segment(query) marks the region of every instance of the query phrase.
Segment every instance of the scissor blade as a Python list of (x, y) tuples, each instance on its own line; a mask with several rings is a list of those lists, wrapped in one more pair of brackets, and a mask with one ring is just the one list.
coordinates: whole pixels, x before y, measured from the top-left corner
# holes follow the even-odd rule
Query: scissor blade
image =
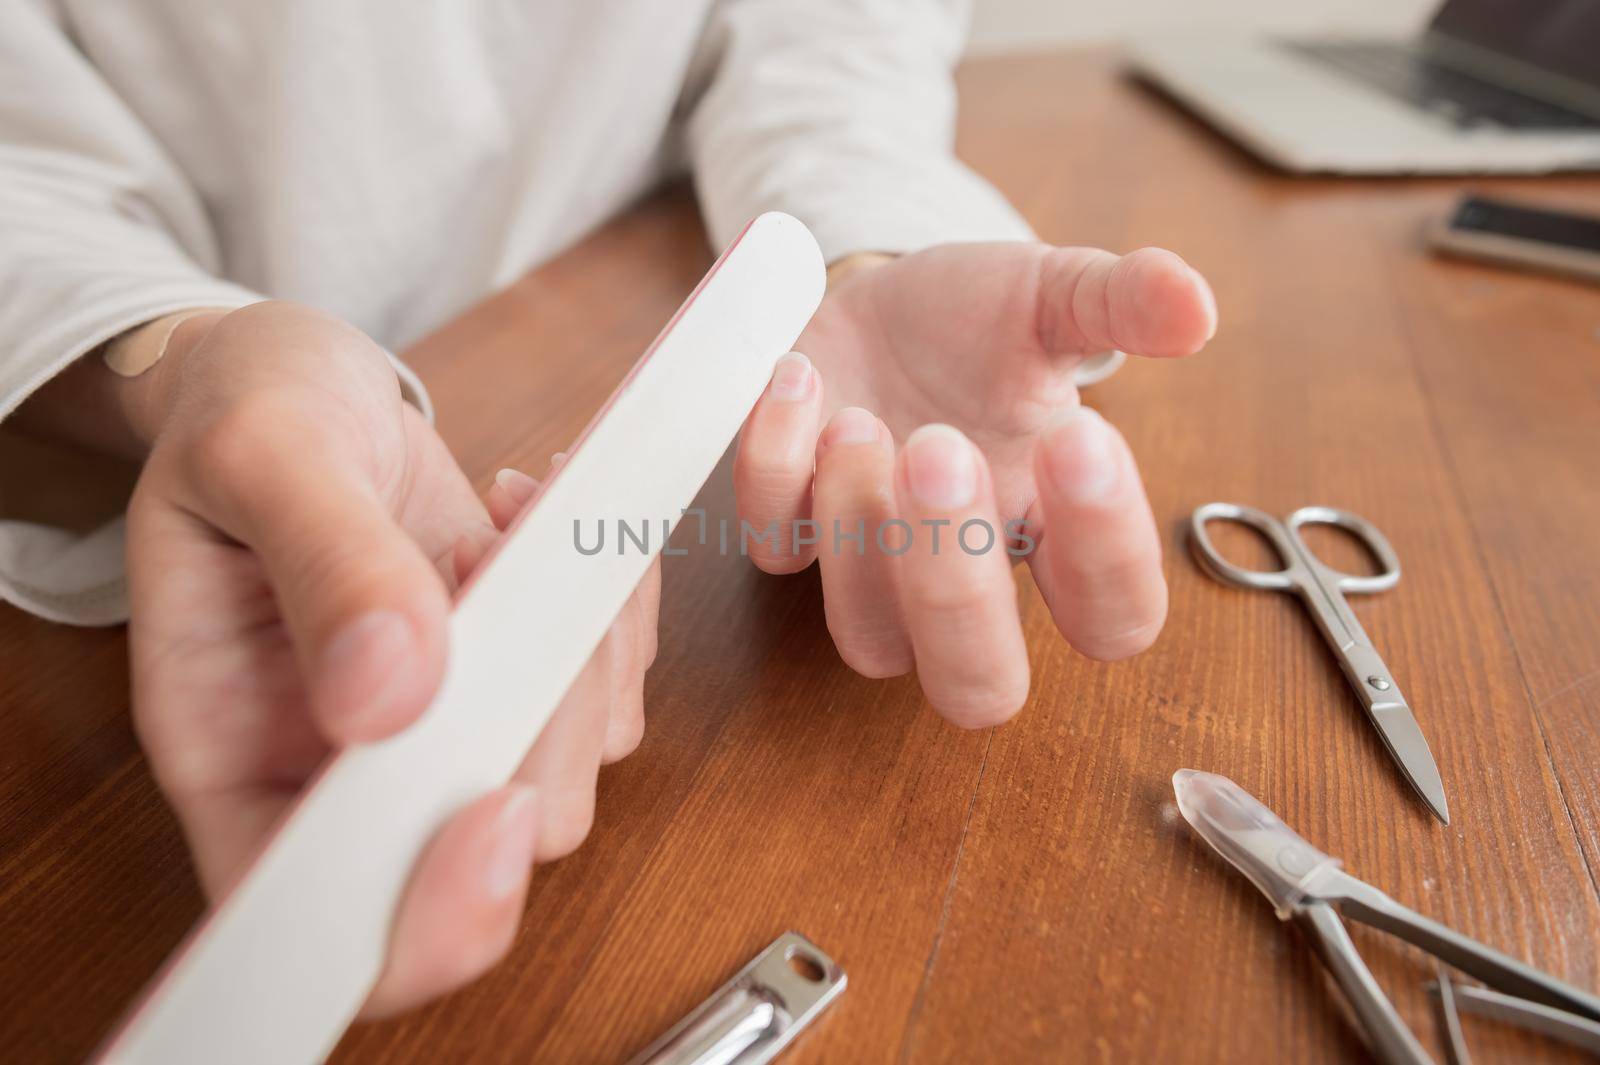
[(1429, 747), (1409, 707), (1402, 701), (1390, 701), (1373, 705), (1370, 711), (1371, 718), (1388, 750), (1399, 765), (1407, 780), (1442, 823), (1449, 824), (1448, 806), (1437, 765)]

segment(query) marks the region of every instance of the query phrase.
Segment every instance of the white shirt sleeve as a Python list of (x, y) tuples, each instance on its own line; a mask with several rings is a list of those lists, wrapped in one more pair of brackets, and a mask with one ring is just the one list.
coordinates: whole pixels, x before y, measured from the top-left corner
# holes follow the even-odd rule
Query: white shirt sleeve
[(961, 0), (721, 0), (712, 10), (690, 85), (687, 146), (700, 200), (715, 247), (730, 242), (753, 215), (774, 208), (796, 215), (813, 230), (829, 262), (856, 252), (909, 252), (937, 243), (976, 240), (1034, 239), (1032, 231), (1000, 193), (953, 156), (955, 90), (951, 75), (964, 39), (967, 3)]
[[(143, 322), (191, 307), (237, 307), (263, 298), (255, 292), (220, 279), (220, 257), (207, 213), (193, 188), (155, 140), (74, 46), (55, 5), (44, 0), (7, 0), (0, 4), (0, 422), (42, 384), (103, 342)], [(85, 533), (9, 518), (18, 501), (0, 498), (0, 598), (48, 618), (84, 624), (111, 624), (126, 618), (121, 517)], [(110, 501), (113, 515), (122, 501)]]

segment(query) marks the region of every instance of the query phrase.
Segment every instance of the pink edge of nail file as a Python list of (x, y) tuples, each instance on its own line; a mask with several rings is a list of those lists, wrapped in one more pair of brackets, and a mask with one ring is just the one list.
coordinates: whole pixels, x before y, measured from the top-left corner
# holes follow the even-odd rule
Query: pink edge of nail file
[[(283, 820), (244, 878), (189, 937), (104, 1049), (101, 1060), (130, 1065), (293, 1065), (324, 1059), (356, 1014), (383, 967), (391, 924), (415, 861), (448, 817), (508, 780), (660, 549), (663, 519), (677, 525), (763, 391), (777, 359), (792, 346), (821, 300), (825, 284), (822, 256), (806, 227), (786, 214), (770, 213), (757, 217), (712, 268), (589, 425), (567, 458), (460, 594), (450, 623), (450, 659), (442, 685), (429, 709), (412, 727), (387, 740), (346, 750), (330, 761)], [(586, 546), (597, 519), (614, 529), (617, 518), (651, 523), (651, 553), (630, 547), (620, 555), (610, 537), (603, 552), (585, 557), (574, 546), (574, 522), (583, 522)]]

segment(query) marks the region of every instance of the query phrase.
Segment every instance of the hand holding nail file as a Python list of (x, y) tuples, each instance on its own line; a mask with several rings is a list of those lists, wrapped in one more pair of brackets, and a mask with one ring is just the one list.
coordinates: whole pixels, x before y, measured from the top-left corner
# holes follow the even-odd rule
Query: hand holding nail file
[(458, 597), (450, 625), (450, 662), (434, 702), (414, 725), (391, 739), (343, 751), (326, 766), (282, 823), (248, 873), (183, 946), (103, 1053), (106, 1061), (144, 1065), (293, 1065), (325, 1058), (361, 1006), (384, 964), (391, 922), (417, 857), (449, 815), (507, 781), (662, 546), (585, 556), (573, 546), (574, 522), (621, 518), (677, 522), (718, 462), (765, 386), (777, 359), (791, 347), (821, 301), (825, 283), (821, 252), (802, 223), (771, 212), (753, 220), (681, 307)]

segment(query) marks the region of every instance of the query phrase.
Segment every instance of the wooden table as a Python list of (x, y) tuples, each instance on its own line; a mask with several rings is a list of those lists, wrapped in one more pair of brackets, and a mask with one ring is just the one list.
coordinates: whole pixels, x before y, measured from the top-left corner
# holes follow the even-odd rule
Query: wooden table
[[(1270, 174), (1115, 71), (1103, 54), (1062, 54), (974, 63), (964, 70), (960, 152), (1009, 194), (1047, 239), (1124, 249), (1158, 243), (1178, 250), (1213, 280), (1225, 324), (1206, 354), (1181, 364), (1134, 364), (1089, 397), (1133, 442), (1167, 539), (1172, 617), (1156, 649), (1110, 667), (1080, 658), (1057, 637), (1025, 573), (1018, 573), (1035, 669), (1032, 703), (1011, 725), (961, 733), (927, 711), (914, 680), (867, 682), (840, 666), (825, 634), (815, 574), (781, 580), (705, 551), (668, 561), (660, 658), (648, 681), (648, 735), (636, 755), (602, 773), (598, 822), (584, 849), (536, 875), (523, 932), (506, 962), (479, 984), (423, 1012), (348, 1034), (339, 1062), (615, 1061), (649, 1041), (783, 929), (801, 929), (849, 971), (850, 990), (786, 1061), (1341, 1060), (1364, 1054), (1307, 946), (1176, 820), (1168, 777), (1184, 765), (1232, 775), (1358, 874), (1421, 910), (1583, 986), (1600, 984), (1600, 291), (1581, 285), (1430, 259), (1418, 232), (1462, 187), (1454, 181), (1305, 181)], [(0, 1058), (70, 1061), (89, 1051), (202, 910), (182, 844), (129, 731), (123, 634), (65, 629), (0, 611)], [(502, 464), (538, 468), (586, 419), (710, 261), (691, 202), (680, 190), (656, 198), (425, 341), (411, 355), (434, 391), (442, 432), (482, 487)], [(1407, 566), (1401, 588), (1354, 607), (1410, 696), (1439, 760), (1455, 820), (1442, 829), (1409, 794), (1300, 607), (1291, 598), (1231, 591), (1202, 577), (1184, 552), (1179, 526), (1194, 505), (1217, 498), (1281, 512), (1311, 501), (1351, 507), (1385, 528)], [(1421, 955), (1359, 930), (1355, 939), (1424, 1039), (1434, 1040)], [(1559, 1056), (1550, 1045), (1469, 1020), (1469, 1037), (1481, 1061)], [(1595, 178), (1485, 184), (1600, 210)], [(731, 512), (725, 468), (704, 495), (714, 514)]]

